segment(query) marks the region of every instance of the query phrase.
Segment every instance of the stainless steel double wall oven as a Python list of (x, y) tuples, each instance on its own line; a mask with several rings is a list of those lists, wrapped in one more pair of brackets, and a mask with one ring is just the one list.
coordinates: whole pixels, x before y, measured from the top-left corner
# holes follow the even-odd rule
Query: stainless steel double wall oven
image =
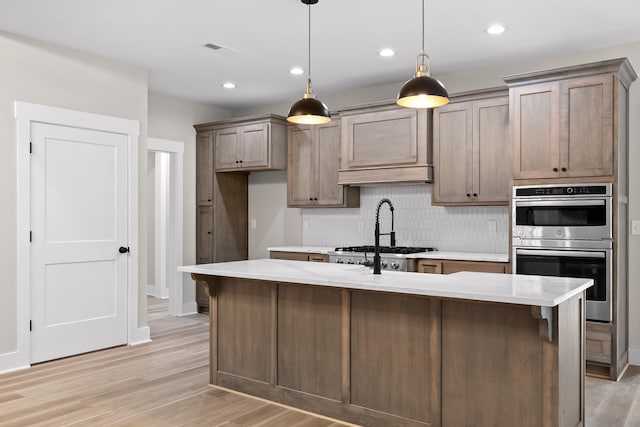
[(512, 214), (512, 247), (515, 273), (568, 277), (584, 277), (594, 279), (594, 285), (587, 290), (586, 318), (591, 321), (608, 322), (612, 321), (612, 256), (613, 252), (612, 203), (612, 184), (562, 184), (513, 187)]

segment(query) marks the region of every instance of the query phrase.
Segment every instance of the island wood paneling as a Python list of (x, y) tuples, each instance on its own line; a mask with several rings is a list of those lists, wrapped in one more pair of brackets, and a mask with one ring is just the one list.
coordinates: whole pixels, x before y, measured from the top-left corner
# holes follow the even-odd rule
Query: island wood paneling
[(356, 405), (439, 426), (440, 388), (439, 350), (440, 332), (440, 306), (438, 300), (391, 294), (353, 291), (351, 297), (351, 402)]
[(422, 296), (209, 276), (193, 274), (193, 279), (209, 281), (211, 296), (211, 341), (211, 383), (356, 424), (372, 427), (465, 426), (503, 425), (580, 427), (584, 425), (584, 361), (584, 294), (575, 296), (549, 311), (533, 306), (431, 298)]
[(224, 344), (217, 347), (217, 362), (219, 371), (267, 383), (272, 379), (272, 335), (273, 321), (271, 301), (271, 294), (272, 288), (275, 284), (254, 281), (219, 279), (217, 293), (217, 322), (211, 326), (217, 328), (218, 342)]
[(340, 289), (283, 284), (279, 286), (277, 312), (278, 376), (277, 385), (339, 401), (342, 395), (341, 382), (341, 324), (342, 298)]

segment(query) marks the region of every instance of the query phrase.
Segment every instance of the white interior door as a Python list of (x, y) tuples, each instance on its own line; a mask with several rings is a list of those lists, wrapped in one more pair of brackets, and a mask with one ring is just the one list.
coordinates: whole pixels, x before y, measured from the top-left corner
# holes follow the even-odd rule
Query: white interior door
[(31, 363), (49, 360), (127, 343), (127, 253), (120, 253), (119, 248), (128, 246), (127, 225), (127, 137), (121, 134), (38, 123), (33, 123), (31, 130), (33, 148), (31, 156), (31, 228), (32, 232), (31, 255)]

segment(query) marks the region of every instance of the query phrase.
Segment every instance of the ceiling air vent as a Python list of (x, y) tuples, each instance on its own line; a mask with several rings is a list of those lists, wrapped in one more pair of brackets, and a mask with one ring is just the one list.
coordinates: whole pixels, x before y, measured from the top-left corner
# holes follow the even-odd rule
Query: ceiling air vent
[(213, 50), (218, 50), (222, 49), (222, 46), (217, 45), (212, 43), (209, 43), (204, 46)]

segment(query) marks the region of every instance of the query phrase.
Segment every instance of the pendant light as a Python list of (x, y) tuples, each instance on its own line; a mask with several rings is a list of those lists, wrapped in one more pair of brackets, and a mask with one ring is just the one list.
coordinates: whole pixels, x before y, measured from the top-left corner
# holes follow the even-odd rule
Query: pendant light
[(416, 72), (414, 78), (406, 82), (399, 92), (397, 100), (397, 104), (404, 107), (413, 108), (435, 108), (447, 104), (449, 100), (448, 94), (443, 84), (438, 80), (432, 77), (430, 71), (430, 57), (425, 51), (425, 23), (424, 0), (422, 0), (422, 52), (417, 56), (416, 63)]
[(311, 59), (311, 5), (316, 4), (319, 0), (301, 0), (302, 3), (308, 5), (308, 74), (306, 91), (301, 99), (293, 104), (288, 113), (287, 121), (298, 124), (323, 124), (331, 121), (331, 116), (328, 107), (322, 102), (316, 98), (312, 91), (310, 57)]

